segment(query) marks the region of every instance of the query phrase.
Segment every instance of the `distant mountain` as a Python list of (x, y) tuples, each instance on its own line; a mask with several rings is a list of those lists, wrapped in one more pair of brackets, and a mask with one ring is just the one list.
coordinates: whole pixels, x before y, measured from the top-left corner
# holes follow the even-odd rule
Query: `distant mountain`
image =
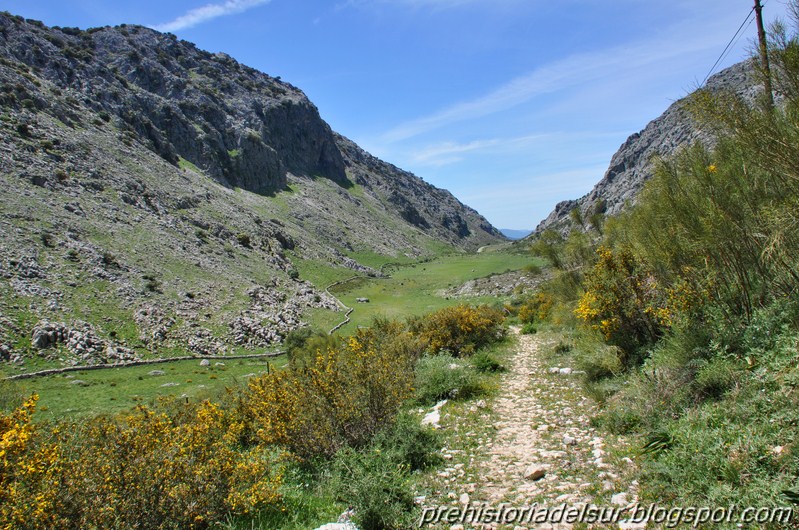
[[(596, 212), (612, 215), (622, 210), (626, 205), (634, 203), (645, 182), (653, 175), (652, 159), (657, 156), (666, 157), (674, 153), (680, 148), (696, 142), (710, 142), (711, 138), (696, 126), (685, 107), (687, 98), (683, 98), (672, 104), (663, 115), (650, 122), (643, 130), (630, 136), (613, 156), (608, 169), (603, 177), (595, 186), (592, 191), (579, 199), (560, 202), (550, 214), (538, 224), (534, 234), (550, 228), (563, 232), (576, 228), (581, 229), (587, 228), (590, 217)], [(706, 88), (710, 90), (730, 90), (751, 99), (762, 89), (758, 81), (752, 61), (747, 60), (722, 71), (709, 78)], [(577, 207), (586, 225), (575, 227), (569, 213)]]
[(488, 221), (447, 192), (369, 154), (332, 130), (298, 88), (241, 64), (223, 53), (210, 54), (172, 35), (130, 25), (89, 29), (45, 27), (42, 23), (0, 13), (0, 239), (0, 359), (30, 344), (33, 328), (39, 329), (38, 345), (68, 339), (73, 331), (96, 339), (91, 355), (79, 347), (70, 362), (94, 362), (107, 357), (105, 345), (125, 344), (140, 353), (174, 349), (205, 353), (276, 343), (311, 310), (338, 309), (321, 284), (341, 269), (372, 273), (376, 255), (426, 257), (444, 249), (469, 250), (505, 239)]
[(498, 230), (505, 236), (509, 239), (513, 240), (517, 240), (522, 239), (532, 233), (532, 230), (527, 230), (505, 229)]

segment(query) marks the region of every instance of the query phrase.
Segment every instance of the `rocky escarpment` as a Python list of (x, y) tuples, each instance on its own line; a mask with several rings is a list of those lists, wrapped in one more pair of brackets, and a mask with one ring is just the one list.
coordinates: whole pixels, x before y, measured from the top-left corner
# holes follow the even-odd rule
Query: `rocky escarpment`
[[(698, 142), (709, 143), (712, 137), (700, 129), (690, 116), (686, 108), (687, 98), (683, 98), (672, 104), (664, 114), (652, 121), (641, 131), (630, 136), (613, 156), (608, 169), (603, 177), (587, 195), (575, 200), (568, 200), (557, 204), (554, 209), (536, 228), (534, 235), (550, 228), (565, 232), (575, 227), (569, 213), (578, 208), (585, 223), (581, 228), (589, 228), (591, 217), (597, 213), (607, 215), (616, 214), (628, 204), (633, 204), (644, 184), (653, 174), (653, 157), (668, 157), (682, 147)], [(732, 91), (750, 100), (761, 90), (752, 61), (743, 61), (709, 78), (706, 88), (712, 91)]]
[[(70, 89), (82, 95), (84, 105), (108, 119), (113, 119), (122, 131), (132, 133), (169, 162), (177, 163), (180, 156), (222, 183), (260, 193), (272, 192), (286, 187), (286, 173), (317, 175), (341, 182), (346, 180), (343, 161), (329, 126), (321, 120), (317, 110), (301, 91), (286, 83), (240, 64), (225, 54), (212, 54), (174, 36), (135, 26), (80, 31), (74, 28), (47, 28), (11, 17), (3, 17), (4, 57), (32, 66), (38, 76), (63, 89)], [(50, 101), (37, 98), (35, 92), (31, 97), (37, 107), (47, 107)], [(63, 109), (60, 114), (69, 118)]]

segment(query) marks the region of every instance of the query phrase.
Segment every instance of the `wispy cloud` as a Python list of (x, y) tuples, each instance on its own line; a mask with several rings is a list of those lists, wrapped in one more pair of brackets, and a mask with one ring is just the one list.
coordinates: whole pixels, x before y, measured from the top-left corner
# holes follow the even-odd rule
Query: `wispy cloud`
[(598, 132), (584, 131), (570, 131), (566, 132), (550, 132), (511, 137), (479, 139), (466, 142), (446, 141), (429, 144), (423, 147), (415, 147), (409, 157), (409, 161), (414, 165), (434, 167), (440, 167), (461, 162), (468, 156), (476, 154), (484, 155), (489, 154), (499, 154), (507, 156), (530, 154), (532, 148), (537, 146), (539, 150), (550, 152), (560, 146), (572, 146), (578, 143), (592, 142), (603, 139), (618, 137), (623, 132), (611, 131)]
[(713, 45), (711, 39), (686, 41), (681, 45), (675, 46), (674, 41), (657, 39), (652, 41), (626, 45), (601, 51), (576, 54), (540, 67), (529, 73), (512, 80), (484, 95), (468, 101), (457, 103), (426, 116), (402, 123), (386, 132), (381, 139), (385, 143), (400, 142), (454, 123), (481, 118), (511, 109), (541, 96), (579, 86), (586, 86), (603, 79), (610, 80), (647, 69), (684, 55), (697, 52)]
[(169, 22), (152, 26), (155, 29), (159, 31), (170, 32), (186, 29), (211, 20), (224, 16), (241, 13), (250, 9), (269, 2), (272, 0), (228, 0), (224, 2), (216, 4), (208, 4), (204, 6), (192, 9), (180, 16)]

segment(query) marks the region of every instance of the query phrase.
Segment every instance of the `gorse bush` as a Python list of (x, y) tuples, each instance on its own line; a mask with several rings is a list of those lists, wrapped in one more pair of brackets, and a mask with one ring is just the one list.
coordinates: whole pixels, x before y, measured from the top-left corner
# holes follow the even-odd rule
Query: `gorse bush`
[[(472, 357), (474, 363), (445, 354), (425, 356), (432, 344), (459, 344), (463, 353), (501, 338), (501, 315), (496, 309), (462, 307), (453, 312), (436, 312), (434, 321), (451, 327), (444, 333), (436, 334), (432, 325), (417, 317), (408, 322), (380, 319), (371, 327), (343, 340), (311, 332), (296, 333), (288, 340), (292, 358), (285, 369), (251, 379), (246, 389), (229, 389), (213, 402), (190, 403), (172, 399), (116, 416), (47, 423), (33, 422), (36, 397), (20, 402), (10, 399), (2, 404), (9, 412), (0, 412), (0, 529), (83, 528), (199, 529), (257, 522), (271, 528), (305, 528), (347, 505), (355, 506), (359, 528), (407, 528), (416, 517), (409, 482), (412, 472), (438, 463), (438, 433), (420, 426), (417, 414), (402, 411), (418, 402), (430, 402), (444, 396), (464, 398), (488, 391), (487, 376), (474, 369), (495, 370), (499, 364), (488, 354)], [(286, 473), (293, 479), (309, 482), (286, 484)]]
[(58, 446), (47, 443), (43, 440), (38, 429), (31, 421), (31, 416), (35, 410), (37, 398), (35, 395), (9, 414), (0, 414), (0, 527), (9, 530), (16, 528), (40, 528), (53, 527), (60, 523), (60, 518), (55, 509), (61, 494), (57, 485), (62, 474), (61, 452)]
[(632, 353), (642, 346), (654, 342), (662, 333), (662, 324), (669, 322), (669, 311), (664, 306), (664, 297), (656, 279), (641, 262), (634, 257), (630, 252), (623, 250), (615, 252), (608, 247), (600, 247), (597, 252), (599, 258), (585, 278), (585, 292), (579, 301), (574, 313), (598, 331), (611, 343), (619, 346), (628, 353)]
[(518, 308), (518, 316), (520, 321), (525, 324), (549, 320), (555, 300), (551, 294), (544, 292), (539, 292), (535, 294)]
[(502, 326), (505, 317), (500, 310), (485, 306), (474, 307), (465, 305), (459, 305), (452, 307), (445, 308), (425, 316), (413, 319), (409, 323), (410, 331), (417, 336), (428, 351), (434, 353), (444, 350), (449, 351), (456, 355), (468, 355), (480, 348), (501, 340), (506, 332)]
[(1, 460), (0, 527), (5, 528), (205, 528), (230, 513), (249, 513), (279, 502), (280, 466), (272, 454), (256, 449), (244, 451), (237, 444), (239, 424), (232, 422), (218, 406), (207, 402), (192, 407), (183, 422), (178, 423), (164, 413), (141, 407), (120, 421), (101, 417), (76, 424), (64, 423), (49, 431), (37, 428), (30, 420), (36, 403), (34, 397), (12, 414), (0, 418)]
[(280, 371), (253, 379), (249, 383), (248, 400), (253, 411), (260, 440), (266, 444), (275, 444), (289, 448), (295, 454), (304, 458), (323, 456), (329, 457), (345, 446), (359, 447), (364, 445), (383, 427), (394, 418), (404, 400), (411, 395), (413, 359), (394, 355), (376, 347), (364, 333), (359, 333), (340, 346), (319, 351), (300, 368)]
[[(572, 353), (576, 365), (586, 372), (586, 387), (604, 406), (594, 423), (616, 432), (636, 432), (641, 438), (641, 500), (678, 505), (722, 505), (780, 506), (799, 497), (796, 481), (799, 471), (797, 424), (799, 376), (795, 355), (799, 326), (796, 295), (799, 290), (799, 38), (780, 23), (772, 29), (769, 47), (777, 105), (772, 107), (763, 96), (754, 100), (720, 90), (699, 90), (685, 106), (701, 129), (714, 135), (713, 144), (688, 146), (667, 159), (655, 160), (653, 177), (647, 181), (635, 205), (616, 217), (604, 220), (590, 236), (563, 236), (554, 232), (542, 234), (532, 251), (547, 258), (557, 270), (542, 290), (554, 297), (550, 320), (561, 319), (566, 306), (585, 325)], [(577, 225), (595, 224), (589, 211), (574, 220)], [(791, 1), (790, 11), (799, 16), (799, 1)], [(594, 257), (584, 251), (598, 245)]]

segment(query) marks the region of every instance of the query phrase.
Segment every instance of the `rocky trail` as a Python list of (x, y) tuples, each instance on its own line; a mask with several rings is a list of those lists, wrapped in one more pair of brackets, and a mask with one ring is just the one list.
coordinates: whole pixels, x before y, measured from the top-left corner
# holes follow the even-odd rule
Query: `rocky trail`
[[(543, 335), (518, 335), (518, 345), (501, 380), (499, 393), (490, 401), (442, 408), (441, 427), (452, 431), (448, 447), (443, 450), (447, 465), (438, 475), (434, 494), (424, 502), (426, 507), (435, 506), (473, 510), (463, 520), (442, 524), (424, 525), (432, 528), (471, 529), (536, 529), (585, 528), (586, 524), (567, 523), (565, 516), (559, 518), (556, 509), (563, 515), (569, 510), (586, 513), (592, 507), (618, 510), (637, 502), (637, 484), (631, 477), (635, 463), (626, 455), (624, 439), (602, 434), (591, 426), (590, 419), (596, 412), (596, 404), (584, 394), (580, 381), (580, 374), (568, 366), (556, 366), (549, 354), (559, 342), (556, 337)], [(587, 525), (596, 528), (641, 528), (641, 525), (606, 521)], [(536, 518), (549, 514), (547, 521), (520, 514), (512, 521), (513, 510), (521, 511), (526, 507), (536, 508)], [(504, 519), (488, 521), (487, 509), (501, 510), (505, 508)]]

